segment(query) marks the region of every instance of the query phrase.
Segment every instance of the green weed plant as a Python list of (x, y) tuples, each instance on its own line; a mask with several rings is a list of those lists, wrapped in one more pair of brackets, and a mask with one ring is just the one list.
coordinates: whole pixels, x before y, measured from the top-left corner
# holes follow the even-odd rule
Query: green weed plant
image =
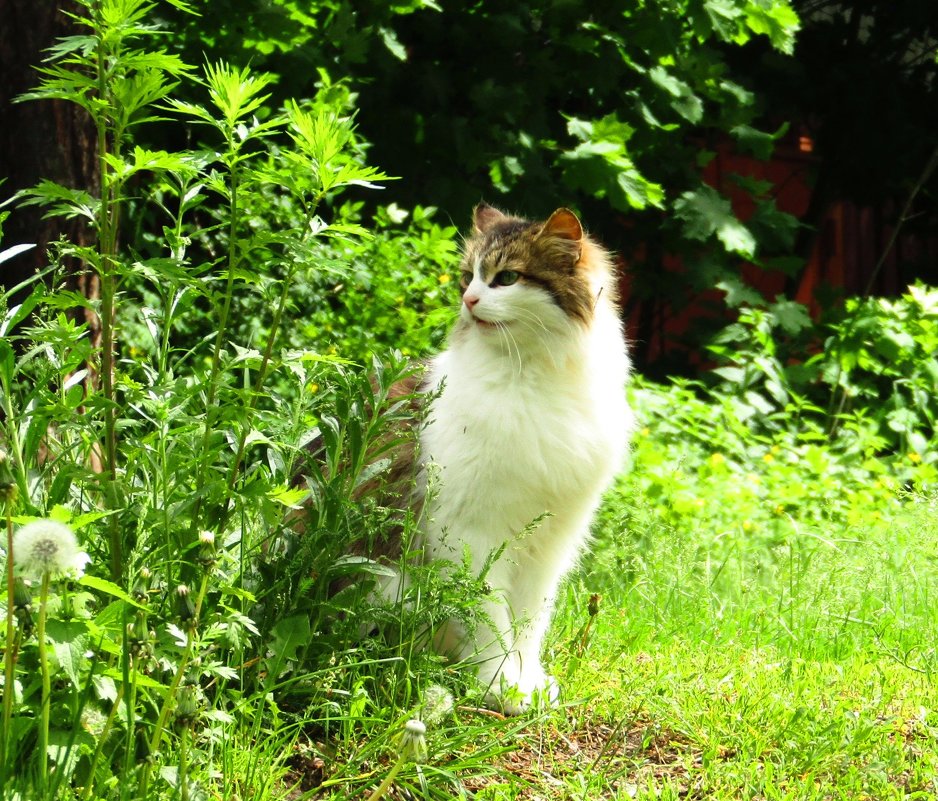
[[(305, 349), (285, 330), (296, 288), (330, 251), (337, 262), (345, 247), (363, 254), (365, 229), (337, 211), (337, 197), (353, 188), (372, 192), (386, 175), (362, 163), (351, 118), (326, 102), (290, 103), (277, 112), (266, 105), (270, 76), (217, 61), (196, 70), (158, 47), (163, 35), (151, 22), (152, 4), (139, 0), (88, 1), (74, 18), (82, 33), (61, 40), (51, 49), (38, 88), (21, 100), (63, 99), (80, 104), (97, 126), (99, 196), (44, 181), (19, 199), (54, 216), (83, 219), (94, 235), (94, 245), (56, 244), (50, 268), (30, 282), (27, 300), (10, 307), (15, 288), (3, 295), (0, 382), (7, 478), (3, 483), (8, 537), (5, 547), (4, 732), (0, 750), (0, 795), (5, 799), (254, 797), (281, 791), (293, 745), (306, 730), (351, 738), (374, 717), (378, 733), (370, 752), (383, 754), (402, 708), (416, 704), (424, 678), (440, 673), (435, 662), (417, 679), (412, 632), (432, 625), (429, 603), (414, 603), (396, 641), (385, 649), (362, 640), (360, 619), (367, 609), (366, 593), (331, 595), (330, 585), (350, 569), (339, 558), (362, 533), (412, 525), (355, 490), (386, 467), (382, 449), (396, 445), (384, 435), (407, 404), (388, 402), (388, 388), (411, 368), (390, 356), (369, 381), (334, 349)], [(36, 584), (18, 570), (13, 534), (29, 521), (53, 519), (75, 531), (90, 561), (87, 569)], [(198, 147), (173, 153), (137, 145), (136, 130), (159, 116), (191, 127)], [(302, 484), (295, 481), (306, 441), (323, 431), (323, 460), (333, 468)], [(453, 247), (423, 212), (413, 250), (444, 259)], [(77, 266), (96, 277), (101, 296), (88, 299), (56, 288), (62, 271)], [(278, 228), (286, 213), (259, 214), (260, 198), (282, 197), (294, 224)], [(172, 92), (180, 80), (201, 86), (203, 102), (175, 100)], [(316, 502), (300, 538), (289, 519), (312, 494)], [(456, 604), (455, 590), (439, 590), (437, 615)], [(142, 221), (157, 234), (123, 241)], [(76, 320), (75, 307), (90, 310), (100, 328)], [(262, 326), (243, 315), (261, 306)]]

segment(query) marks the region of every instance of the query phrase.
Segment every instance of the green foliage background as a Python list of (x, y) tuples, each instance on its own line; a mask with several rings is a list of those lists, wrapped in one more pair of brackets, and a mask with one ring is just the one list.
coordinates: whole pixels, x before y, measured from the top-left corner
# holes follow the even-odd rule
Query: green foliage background
[[(763, 108), (746, 75), (733, 70), (728, 52), (737, 47), (791, 54), (799, 21), (788, 0), (705, 0), (581, 6), (565, 2), (399, 3), (261, 3), (239, 0), (204, 7), (215, 26), (181, 13), (170, 17), (177, 45), (195, 63), (204, 53), (263, 68), (278, 77), (274, 98), (342, 89), (368, 147), (369, 158), (400, 180), (387, 190), (401, 208), (432, 205), (457, 227), (465, 226), (470, 208), (481, 199), (536, 218), (563, 204), (580, 209), (590, 229), (627, 258), (633, 318), (642, 340), (649, 337), (653, 320), (635, 311), (649, 298), (679, 308), (701, 291), (738, 274), (740, 259), (789, 270), (798, 266), (789, 258), (798, 223), (778, 210), (767, 185), (744, 184), (757, 209), (748, 223), (737, 219), (725, 197), (701, 182), (700, 167), (713, 157), (713, 143), (725, 136), (743, 151), (766, 159), (785, 127), (777, 122), (763, 131)], [(659, 266), (665, 253), (681, 256), (687, 268), (684, 282), (665, 279)], [(719, 323), (705, 322), (699, 336)]]

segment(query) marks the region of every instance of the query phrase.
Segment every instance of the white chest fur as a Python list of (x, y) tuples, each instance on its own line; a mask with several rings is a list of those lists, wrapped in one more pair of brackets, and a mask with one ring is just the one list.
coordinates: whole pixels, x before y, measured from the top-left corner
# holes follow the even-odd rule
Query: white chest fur
[(560, 340), (543, 342), (544, 353), (525, 353), (526, 359), (502, 343), (490, 341), (498, 332), (473, 332), (434, 360), (430, 384), (443, 389), (434, 403), (422, 440), (423, 459), (438, 466), (440, 497), (436, 506), (438, 527), (461, 526), (460, 518), (484, 519), (495, 526), (472, 533), (482, 537), (509, 538), (541, 514), (561, 515), (567, 504), (602, 491), (621, 465), (632, 420), (623, 392), (629, 366), (617, 319), (599, 316), (591, 328)]
[[(618, 319), (612, 309), (598, 309), (592, 326), (518, 347), (496, 330), (468, 330), (431, 364), (430, 383), (439, 390), (421, 438), (421, 455), (433, 485), (425, 530), (425, 545), (429, 556), (460, 560), (467, 546), (475, 569), (480, 569), (491, 552), (508, 543), (505, 555), (492, 567), (488, 580), (505, 604), (488, 610), (498, 629), (491, 638), (465, 642), (465, 632), (450, 632), (447, 647), (460, 657), (477, 656), (483, 681), (506, 681), (526, 696), (546, 682), (538, 655), (560, 578), (573, 566), (587, 539), (590, 521), (604, 489), (621, 466), (632, 422), (624, 392), (629, 366)], [(508, 652), (497, 641), (515, 645)]]

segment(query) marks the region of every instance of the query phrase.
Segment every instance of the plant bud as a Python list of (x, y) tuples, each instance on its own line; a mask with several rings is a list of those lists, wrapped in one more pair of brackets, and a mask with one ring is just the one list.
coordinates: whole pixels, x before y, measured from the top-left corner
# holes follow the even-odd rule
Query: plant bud
[(15, 578), (14, 591), (13, 612), (22, 633), (23, 637), (29, 637), (33, 631), (34, 625), (32, 614), (31, 595), (28, 582), (21, 578)]
[(595, 593), (590, 595), (588, 602), (588, 613), (591, 618), (598, 616), (602, 595)]
[(176, 587), (176, 600), (177, 616), (181, 623), (186, 627), (191, 627), (195, 625), (195, 620), (196, 614), (194, 604), (190, 595), (189, 587), (183, 583)]
[(20, 577), (16, 577), (14, 584), (14, 600), (13, 607), (14, 611), (21, 610), (31, 611), (31, 601), (32, 601), (30, 589), (26, 581)]
[(16, 498), (17, 488), (15, 480), (10, 467), (8, 454), (4, 450), (0, 449), (0, 498), (8, 503), (12, 502)]
[(148, 568), (144, 567), (139, 570), (136, 580), (130, 593), (136, 602), (143, 604), (147, 601), (151, 584), (152, 574)]
[(199, 548), (197, 557), (197, 561), (207, 570), (211, 570), (215, 565), (217, 561), (217, 554), (215, 544), (215, 536), (213, 532), (205, 530), (200, 533), (199, 538)]
[(128, 640), (131, 653), (135, 656), (139, 657), (147, 654), (149, 641), (149, 632), (146, 613), (141, 610), (136, 613), (134, 621), (128, 624)]
[(176, 725), (186, 728), (192, 725), (198, 716), (199, 708), (198, 690), (196, 685), (190, 684), (184, 684), (179, 687), (177, 694), (177, 703), (174, 713), (174, 718)]

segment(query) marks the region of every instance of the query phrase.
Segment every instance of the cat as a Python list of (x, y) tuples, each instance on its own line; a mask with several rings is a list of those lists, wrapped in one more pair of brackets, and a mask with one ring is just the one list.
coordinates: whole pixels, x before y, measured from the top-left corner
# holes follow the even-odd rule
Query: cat
[(461, 308), (445, 349), (429, 361), (421, 389), (432, 400), (418, 438), (418, 503), (426, 503), (421, 541), (426, 558), (460, 561), (468, 548), (473, 569), (481, 572), (491, 554), (504, 546), (504, 552), (491, 566), (486, 578), (492, 590), (483, 619), (472, 633), (453, 620), (437, 636), (435, 647), (457, 659), (475, 661), (490, 705), (513, 715), (524, 710), (538, 693), (554, 699), (558, 690), (542, 666), (540, 654), (561, 580), (572, 568), (588, 543), (590, 524), (604, 491), (623, 464), (633, 420), (624, 391), (630, 368), (609, 253), (585, 233), (576, 214), (562, 207), (541, 223), (510, 216), (484, 203), (473, 210), (473, 230), (465, 244), (461, 267)]
[[(409, 507), (422, 522), (414, 546), (428, 559), (461, 563), (468, 552), (472, 570), (492, 587), (473, 631), (452, 620), (437, 632), (433, 645), (446, 656), (476, 664), (488, 705), (512, 715), (521, 712), (538, 696), (556, 699), (558, 690), (542, 666), (540, 654), (561, 580), (576, 563), (588, 542), (590, 525), (603, 492), (622, 465), (634, 419), (624, 393), (630, 369), (609, 253), (584, 233), (576, 214), (562, 207), (541, 223), (507, 215), (483, 202), (473, 210), (473, 229), (462, 250), (460, 311), (445, 349), (429, 361), (425, 369), (392, 386), (386, 403), (411, 409), (404, 431), (388, 430), (386, 439), (376, 442), (371, 458), (391, 465), (359, 487), (361, 494), (374, 494), (384, 505)], [(393, 537), (372, 544), (352, 543), (356, 554), (393, 566), (401, 554), (399, 530)], [(387, 569), (376, 590), (389, 603), (398, 603), (405, 593), (408, 577)], [(312, 460), (321, 460), (324, 445), (320, 435), (307, 446)], [(347, 577), (333, 584), (334, 592), (349, 584)]]

